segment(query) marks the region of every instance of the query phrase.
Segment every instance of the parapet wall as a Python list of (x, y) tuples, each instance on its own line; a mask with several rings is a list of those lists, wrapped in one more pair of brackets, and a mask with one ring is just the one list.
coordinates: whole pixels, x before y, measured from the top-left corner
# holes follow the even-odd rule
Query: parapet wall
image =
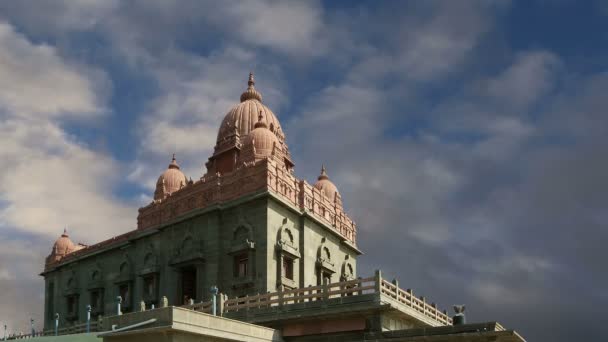
[(272, 160), (266, 159), (255, 163), (245, 164), (231, 172), (224, 174), (205, 175), (198, 181), (184, 187), (162, 201), (155, 201), (145, 207), (139, 209), (138, 222), (138, 229), (147, 229), (159, 226), (193, 210), (206, 208), (216, 204), (220, 204), (248, 194), (266, 190), (278, 195), (290, 203), (303, 210), (320, 221), (325, 223), (350, 242), (356, 244), (356, 225), (343, 211), (341, 200), (331, 201), (318, 190), (303, 180), (298, 180), (285, 168)]

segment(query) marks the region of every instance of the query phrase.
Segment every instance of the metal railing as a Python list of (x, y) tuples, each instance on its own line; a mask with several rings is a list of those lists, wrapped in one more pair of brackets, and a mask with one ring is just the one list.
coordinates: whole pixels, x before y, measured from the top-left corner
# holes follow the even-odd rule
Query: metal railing
[[(32, 333), (26, 334), (21, 333), (8, 335), (6, 339), (7, 340), (30, 339), (35, 337), (50, 336), (56, 335), (54, 329), (47, 329), (49, 330), (40, 331)], [(81, 323), (61, 328), (57, 330), (57, 335), (63, 335), (78, 334), (87, 332), (87, 323)], [(101, 327), (101, 322), (97, 321), (90, 321), (90, 332), (98, 332)], [(4, 340), (1, 337), (0, 340)]]

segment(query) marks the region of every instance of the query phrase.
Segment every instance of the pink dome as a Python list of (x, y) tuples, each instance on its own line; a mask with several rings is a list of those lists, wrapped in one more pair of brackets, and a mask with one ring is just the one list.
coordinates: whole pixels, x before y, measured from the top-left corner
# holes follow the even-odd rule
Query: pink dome
[(315, 188), (321, 191), (321, 193), (328, 197), (332, 201), (336, 201), (336, 196), (340, 195), (334, 183), (330, 181), (324, 166), (322, 166), (321, 173), (317, 181), (314, 185)]
[(257, 158), (267, 157), (271, 156), (275, 147), (279, 148), (279, 142), (277, 138), (268, 128), (262, 120), (262, 114), (259, 115), (259, 121), (255, 125), (253, 129), (246, 138), (243, 144), (243, 156), (253, 155)]
[(64, 230), (63, 234), (56, 240), (53, 246), (52, 254), (56, 255), (57, 256), (62, 256), (70, 253), (75, 250), (75, 246), (74, 244), (69, 237), (67, 233), (67, 230)]
[(168, 169), (160, 175), (157, 181), (156, 185), (156, 189), (154, 195), (154, 200), (161, 200), (165, 198), (169, 195), (177, 191), (187, 184), (186, 177), (180, 169), (179, 165), (177, 163), (174, 155), (172, 160), (168, 167)]
[(267, 125), (268, 129), (274, 133), (280, 141), (284, 140), (282, 129), (278, 120), (274, 113), (262, 103), (262, 96), (254, 87), (255, 82), (253, 78), (253, 74), (250, 73), (247, 90), (241, 96), (241, 103), (235, 106), (227, 113), (222, 122), (219, 129), (217, 139), (217, 145), (219, 145), (237, 132), (242, 139), (253, 131), (258, 120), (258, 115), (262, 112), (262, 121)]

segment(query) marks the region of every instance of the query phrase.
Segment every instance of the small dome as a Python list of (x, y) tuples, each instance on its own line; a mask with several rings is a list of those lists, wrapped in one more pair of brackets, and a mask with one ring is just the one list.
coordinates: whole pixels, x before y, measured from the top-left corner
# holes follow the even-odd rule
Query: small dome
[(279, 142), (276, 136), (269, 130), (267, 126), (262, 120), (262, 113), (259, 114), (258, 121), (254, 126), (254, 128), (245, 139), (243, 146), (243, 155), (246, 156), (255, 155), (256, 158), (262, 158), (271, 156), (275, 147), (279, 147)]
[(235, 106), (227, 113), (222, 122), (219, 129), (217, 139), (217, 145), (226, 140), (236, 132), (243, 138), (249, 134), (255, 127), (260, 111), (262, 114), (262, 121), (267, 125), (268, 129), (274, 133), (281, 141), (284, 140), (282, 130), (279, 122), (275, 114), (267, 107), (262, 102), (262, 96), (254, 87), (255, 82), (252, 74), (250, 72), (247, 90), (241, 96), (241, 103)]
[(62, 235), (56, 240), (53, 246), (52, 254), (56, 255), (57, 256), (62, 256), (70, 253), (75, 250), (75, 246), (74, 244), (69, 237), (65, 228), (64, 231)]
[(184, 175), (176, 161), (174, 154), (172, 160), (169, 165), (167, 170), (160, 175), (157, 181), (156, 185), (156, 189), (154, 195), (154, 200), (161, 200), (165, 198), (169, 195), (177, 191), (187, 184), (186, 176)]
[(328, 197), (331, 201), (335, 201), (337, 195), (339, 195), (337, 188), (334, 183), (330, 181), (324, 166), (322, 166), (321, 173), (317, 181), (314, 185), (315, 188), (321, 191), (321, 193)]

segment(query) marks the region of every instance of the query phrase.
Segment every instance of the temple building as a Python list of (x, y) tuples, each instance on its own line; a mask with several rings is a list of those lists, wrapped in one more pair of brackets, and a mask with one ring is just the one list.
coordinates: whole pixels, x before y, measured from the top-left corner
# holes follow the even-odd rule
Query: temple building
[[(214, 150), (205, 165), (207, 171), (193, 179), (182, 172), (175, 154), (157, 180), (152, 202), (139, 209), (136, 229), (89, 246), (72, 243), (66, 230), (55, 242), (41, 274), (45, 282), (45, 331), (53, 330), (56, 323), (63, 328), (80, 326), (91, 317), (100, 331), (147, 322), (148, 327), (122, 336), (120, 330), (104, 335), (108, 340), (127, 340), (130, 335), (153, 340), (157, 330), (165, 326), (164, 336), (209, 336), (207, 340), (298, 340), (356, 340), (371, 336), (382, 341), (387, 333), (421, 332), (424, 338), (432, 327), (456, 334), (467, 333), (466, 324), (456, 328), (451, 317), (425, 298), (416, 297), (412, 290), (401, 290), (397, 281), (386, 281), (378, 270), (374, 276), (360, 277), (357, 271), (357, 258), (362, 254), (357, 245), (357, 230), (354, 222), (344, 211), (340, 193), (323, 165), (317, 180), (311, 183), (297, 177), (284, 132), (277, 117), (262, 101), (262, 95), (255, 87), (254, 76), (250, 73), (247, 88), (240, 96), (240, 102), (229, 110), (220, 125)], [(495, 324), (482, 327), (497, 341), (524, 341), (518, 335)], [(221, 335), (209, 323), (209, 313), (215, 313), (219, 325), (234, 326)], [(181, 320), (187, 321), (192, 330), (179, 330)], [(230, 337), (241, 328), (248, 332)]]

